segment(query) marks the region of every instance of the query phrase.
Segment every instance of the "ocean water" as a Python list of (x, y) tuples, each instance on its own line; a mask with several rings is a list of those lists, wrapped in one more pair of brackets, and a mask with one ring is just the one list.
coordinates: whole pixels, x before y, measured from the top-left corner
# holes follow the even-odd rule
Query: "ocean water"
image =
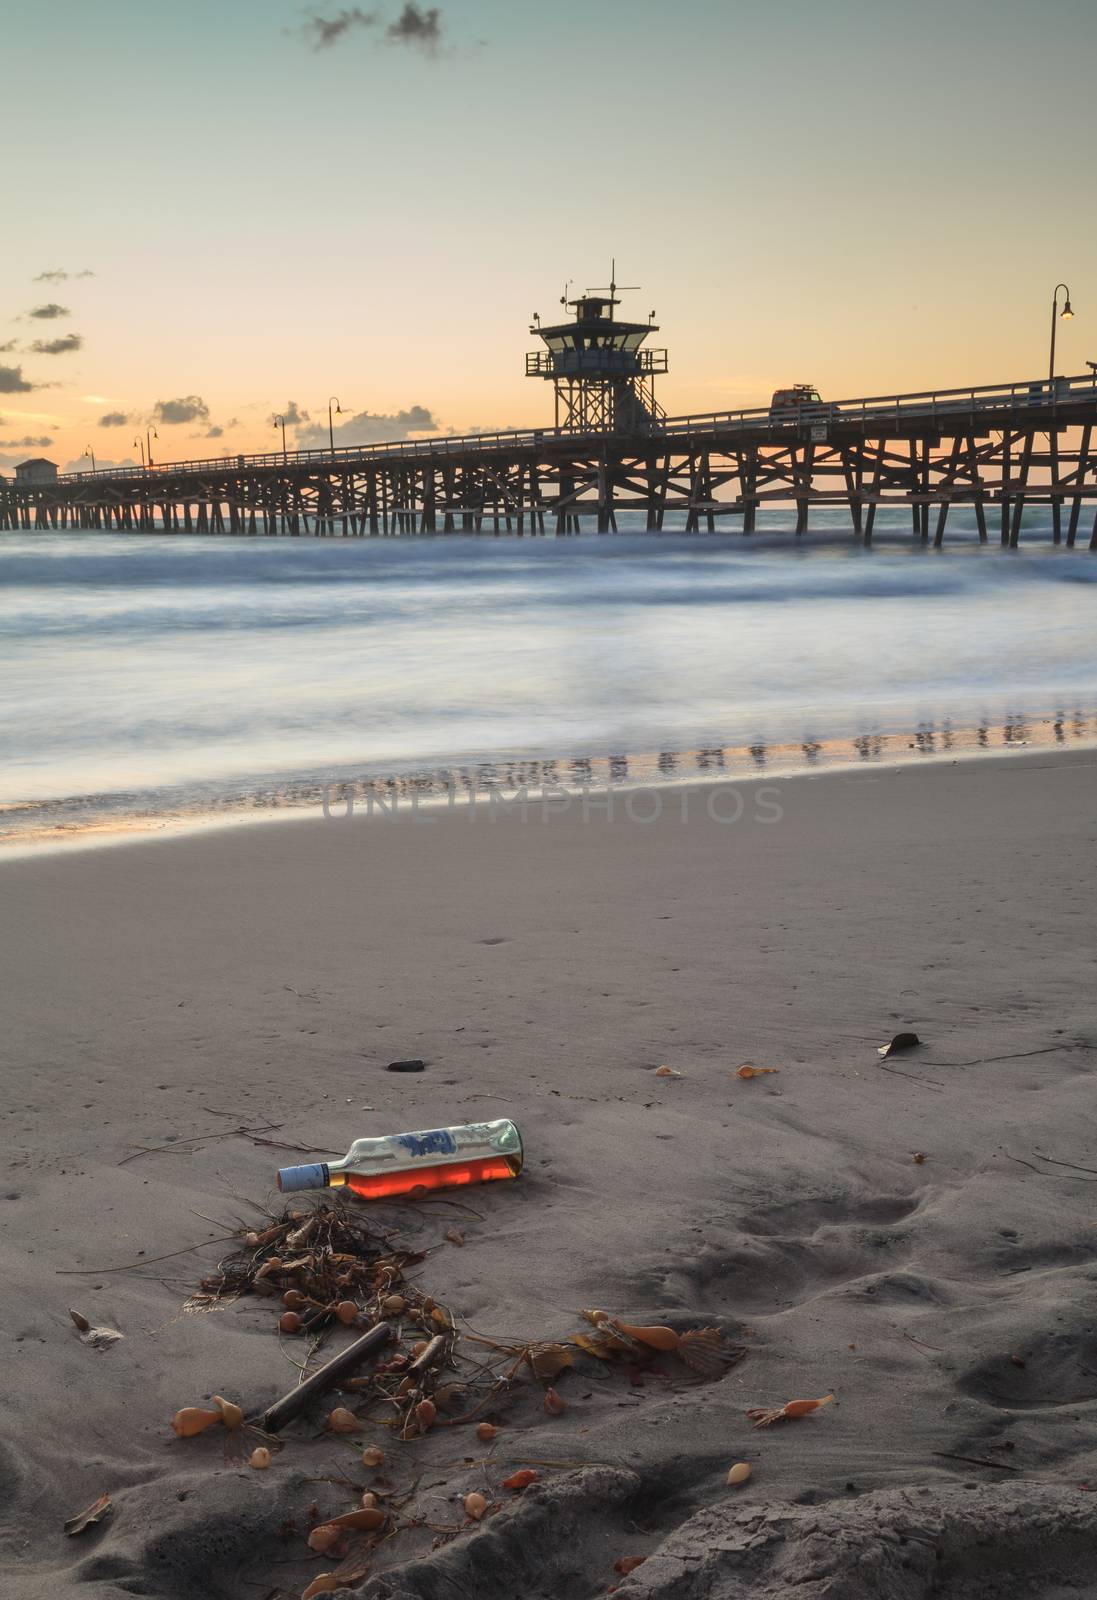
[(173, 815), (315, 798), (316, 782), (434, 772), (479, 764), (649, 755), (663, 773), (692, 770), (682, 753), (743, 751), (804, 750), (806, 760), (833, 741), (859, 740), (862, 755), (890, 739), (933, 750), (962, 730), (982, 729), (980, 743), (1019, 742), (1038, 724), (1097, 738), (1097, 554), (1055, 550), (1026, 524), (1023, 549), (1011, 553), (961, 537), (938, 552), (911, 543), (907, 519), (883, 514), (872, 552), (853, 547), (835, 515), (833, 537), (585, 535), (579, 538), (253, 539), (78, 533), (0, 533), (0, 832), (9, 838), (100, 825), (109, 817)]

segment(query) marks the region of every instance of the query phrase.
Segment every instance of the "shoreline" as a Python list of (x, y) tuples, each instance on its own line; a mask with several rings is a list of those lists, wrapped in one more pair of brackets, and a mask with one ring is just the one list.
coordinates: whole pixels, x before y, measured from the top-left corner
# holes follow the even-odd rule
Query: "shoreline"
[[(516, 793), (527, 793), (532, 804), (544, 795), (601, 796), (652, 789), (662, 793), (692, 786), (783, 781), (832, 773), (978, 761), (1037, 752), (1091, 751), (1097, 749), (1097, 712), (1020, 714), (1004, 722), (921, 724), (915, 730), (793, 743), (712, 746), (689, 750), (554, 758), (498, 757), (437, 767), (360, 776), (343, 768), (325, 779), (306, 776), (233, 785), (219, 801), (121, 812), (113, 795), (0, 805), (0, 863), (158, 839), (163, 840), (282, 821), (312, 820), (351, 807), (384, 817), (401, 810), (467, 809), (473, 804), (513, 804)], [(87, 807), (89, 820), (34, 824), (33, 817)], [(162, 797), (179, 791), (168, 789), (153, 792)]]

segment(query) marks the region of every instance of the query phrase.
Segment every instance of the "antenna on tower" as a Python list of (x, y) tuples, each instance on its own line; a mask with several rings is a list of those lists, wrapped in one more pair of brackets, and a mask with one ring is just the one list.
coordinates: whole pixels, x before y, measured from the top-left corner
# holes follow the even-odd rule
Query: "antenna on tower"
[(617, 292), (619, 288), (623, 291), (638, 290), (642, 287), (637, 285), (631, 286), (626, 285), (620, 286), (615, 282), (616, 270), (615, 257), (611, 261), (611, 280), (608, 286), (591, 286), (587, 288), (587, 293), (599, 293), (608, 290), (611, 305), (617, 303)]

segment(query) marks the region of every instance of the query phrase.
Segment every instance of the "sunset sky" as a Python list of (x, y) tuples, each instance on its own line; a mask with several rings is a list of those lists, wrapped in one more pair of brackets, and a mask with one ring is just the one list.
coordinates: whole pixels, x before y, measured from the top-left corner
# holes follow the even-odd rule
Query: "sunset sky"
[(397, 436), (415, 426), (460, 431), (531, 424), (551, 417), (551, 390), (523, 376), (531, 313), (553, 314), (565, 283), (604, 284), (615, 254), (621, 282), (644, 286), (625, 305), (640, 321), (655, 307), (672, 368), (659, 398), (672, 414), (760, 404), (777, 385), (808, 380), (829, 398), (1028, 378), (1046, 373), (1051, 288), (1067, 281), (1077, 315), (1060, 327), (1060, 372), (1078, 372), (1097, 355), (1097, 215), (1092, 204), (1097, 7), (1092, 0), (676, 0), (441, 1), (437, 13), (396, 0), (304, 7), (291, 0), (4, 0), (6, 163), (0, 282), (0, 472), (33, 453), (69, 466), (90, 446), (101, 463), (133, 459), (134, 434), (157, 421), (156, 460), (276, 447), (270, 416), (292, 405), (313, 419), (288, 429), (293, 443), (326, 442), (328, 395), (337, 394), (351, 421), (340, 442)]

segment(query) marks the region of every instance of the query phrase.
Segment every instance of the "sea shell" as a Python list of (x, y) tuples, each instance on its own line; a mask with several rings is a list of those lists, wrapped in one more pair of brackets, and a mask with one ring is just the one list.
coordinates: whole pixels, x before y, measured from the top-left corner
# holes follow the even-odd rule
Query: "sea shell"
[(222, 1414), (220, 1410), (211, 1410), (189, 1406), (177, 1412), (172, 1419), (171, 1425), (174, 1432), (181, 1438), (191, 1438), (204, 1431), (211, 1426), (222, 1421)]
[(211, 1397), (214, 1404), (219, 1405), (221, 1418), (226, 1428), (233, 1431), (243, 1425), (244, 1413), (240, 1406), (217, 1395)]
[(808, 1414), (834, 1401), (835, 1397), (832, 1393), (824, 1397), (817, 1399), (794, 1400), (789, 1402), (783, 1407), (784, 1413), (787, 1418), (797, 1418)]
[(318, 1553), (328, 1553), (339, 1543), (342, 1537), (341, 1529), (330, 1523), (325, 1523), (317, 1526), (309, 1533), (307, 1541), (310, 1549)]
[(318, 1575), (313, 1579), (302, 1593), (301, 1600), (314, 1600), (314, 1597), (324, 1593), (329, 1593), (343, 1586), (342, 1581), (332, 1573), (323, 1573)]
[(362, 1425), (356, 1416), (348, 1409), (344, 1407), (337, 1407), (330, 1414), (327, 1421), (328, 1429), (335, 1433), (352, 1433), (362, 1431)]
[(533, 1469), (520, 1469), (502, 1481), (502, 1487), (515, 1491), (523, 1490), (539, 1479), (540, 1473)]
[(633, 1326), (616, 1317), (609, 1320), (609, 1326), (651, 1348), (663, 1352), (671, 1352), (677, 1350), (680, 1342), (680, 1337), (676, 1331), (664, 1326)]
[(362, 1507), (356, 1510), (330, 1519), (328, 1525), (338, 1531), (349, 1529), (361, 1531), (375, 1531), (383, 1526), (387, 1520), (387, 1513), (378, 1506)]

